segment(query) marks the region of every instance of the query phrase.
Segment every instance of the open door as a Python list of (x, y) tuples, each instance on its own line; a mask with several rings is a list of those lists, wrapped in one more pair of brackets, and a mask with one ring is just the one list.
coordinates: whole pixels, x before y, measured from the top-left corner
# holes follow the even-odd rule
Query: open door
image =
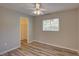
[(21, 46), (23, 46), (27, 45), (28, 41), (28, 18), (24, 17), (21, 17), (20, 22), (20, 27), (21, 39)]

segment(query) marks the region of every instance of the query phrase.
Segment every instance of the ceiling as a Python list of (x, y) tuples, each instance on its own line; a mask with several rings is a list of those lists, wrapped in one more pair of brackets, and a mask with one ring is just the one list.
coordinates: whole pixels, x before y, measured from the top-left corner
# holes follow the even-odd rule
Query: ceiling
[[(79, 3), (41, 3), (41, 8), (45, 9), (44, 14), (46, 14), (56, 12), (67, 10), (77, 8), (79, 7)], [(33, 11), (34, 10), (30, 9), (35, 7), (34, 4), (35, 3), (3, 3), (1, 4), (0, 2), (0, 6), (1, 6), (15, 10), (19, 12), (26, 13), (24, 14), (34, 16)]]

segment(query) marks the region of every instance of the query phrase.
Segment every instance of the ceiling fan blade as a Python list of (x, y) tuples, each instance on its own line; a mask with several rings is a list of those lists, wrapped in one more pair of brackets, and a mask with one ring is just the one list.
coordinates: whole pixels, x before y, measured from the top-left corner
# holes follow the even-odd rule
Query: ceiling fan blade
[[(33, 11), (37, 9), (35, 8), (28, 8), (29, 10), (33, 10)], [(47, 11), (45, 9), (41, 8), (38, 10), (45, 11)]]

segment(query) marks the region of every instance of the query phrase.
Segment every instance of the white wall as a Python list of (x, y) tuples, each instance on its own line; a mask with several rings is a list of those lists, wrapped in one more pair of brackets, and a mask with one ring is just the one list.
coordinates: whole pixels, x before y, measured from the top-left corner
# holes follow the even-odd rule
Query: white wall
[(30, 34), (29, 35), (29, 39), (32, 40), (32, 17), (27, 16), (24, 14), (20, 13), (16, 11), (11, 10), (6, 8), (0, 7), (0, 53), (2, 53), (8, 50), (10, 50), (16, 48), (20, 46), (20, 17), (28, 17), (29, 19), (29, 23), (30, 23), (29, 27), (30, 31), (29, 29)]
[(29, 43), (33, 42), (34, 38), (33, 37), (34, 33), (33, 29), (34, 25), (33, 19), (34, 21), (33, 17), (28, 17), (29, 21), (29, 29), (28, 27), (29, 33)]
[(79, 8), (77, 11), (77, 45), (78, 47), (77, 48), (79, 53)]
[[(74, 9), (74, 10), (65, 11), (54, 13), (47, 15), (35, 17), (35, 24), (33, 25), (35, 25), (34, 29), (35, 27), (34, 31), (35, 33), (33, 34), (35, 34), (34, 38), (36, 42), (37, 41), (45, 43), (52, 45), (55, 45), (61, 47), (68, 48), (74, 50), (78, 50), (77, 41), (77, 10)], [(59, 17), (60, 19), (60, 31), (58, 32), (43, 32), (42, 29), (42, 20), (45, 19), (43, 20), (47, 19), (54, 18), (56, 17)]]

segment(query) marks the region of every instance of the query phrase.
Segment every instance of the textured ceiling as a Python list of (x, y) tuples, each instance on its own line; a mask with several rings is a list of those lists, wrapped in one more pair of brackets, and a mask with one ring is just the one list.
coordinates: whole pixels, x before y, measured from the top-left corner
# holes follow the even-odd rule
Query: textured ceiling
[[(79, 3), (42, 3), (41, 6), (41, 8), (45, 9), (44, 14), (46, 14), (56, 12), (67, 10), (77, 8), (79, 7)], [(15, 10), (26, 14), (29, 15), (34, 16), (33, 11), (34, 10), (30, 9), (35, 7), (33, 3), (2, 3), (4, 4), (0, 4), (0, 6), (1, 6)]]

